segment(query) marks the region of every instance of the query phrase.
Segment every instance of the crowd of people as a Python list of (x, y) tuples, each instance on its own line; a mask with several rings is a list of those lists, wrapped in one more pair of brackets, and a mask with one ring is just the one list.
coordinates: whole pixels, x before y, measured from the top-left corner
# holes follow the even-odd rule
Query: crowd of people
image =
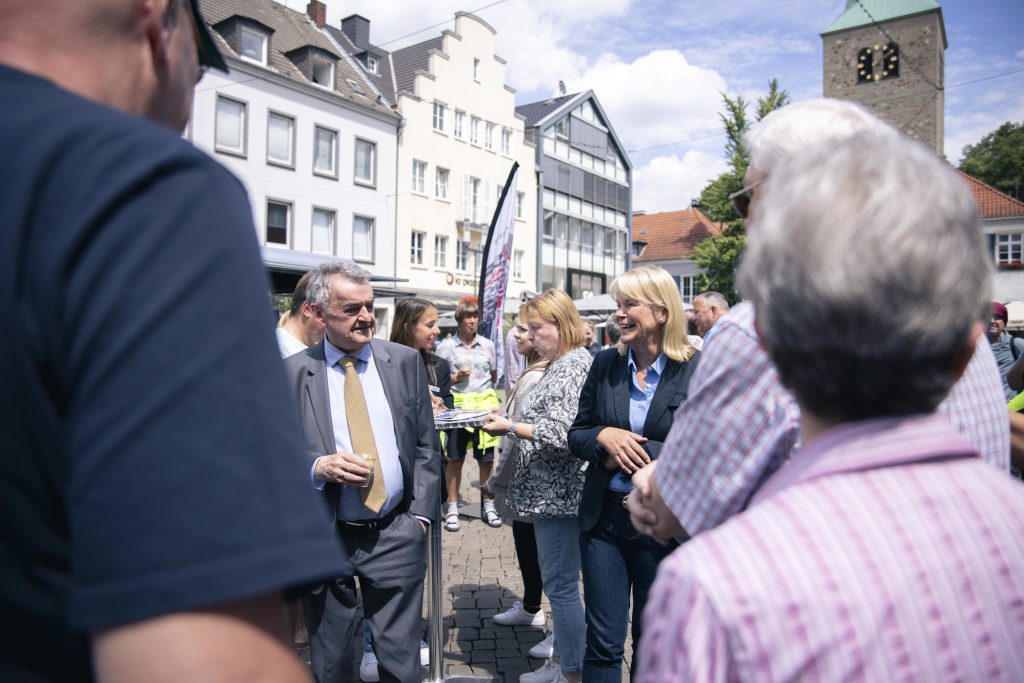
[[(510, 520), (525, 594), (494, 623), (543, 626), (542, 593), (551, 605), (552, 635), (535, 648), (547, 660), (521, 682), (621, 681), (628, 622), (632, 620), (632, 680), (639, 682), (849, 680), (1024, 681), (1024, 486), (1008, 474), (1024, 428), (1006, 405), (1024, 385), (1021, 343), (1006, 332), (1006, 307), (990, 302), (991, 270), (971, 194), (942, 160), (854, 104), (822, 99), (793, 103), (761, 119), (747, 137), (751, 165), (732, 203), (746, 222), (748, 244), (738, 276), (741, 303), (705, 291), (686, 312), (670, 274), (654, 265), (627, 270), (609, 286), (617, 308), (606, 326), (610, 347), (601, 349), (567, 294), (552, 288), (523, 303), (512, 331), (503, 402), (494, 343), (478, 334), (479, 307), (465, 301), (456, 309), (457, 333), (438, 345), (438, 307), (418, 297), (398, 301), (390, 340), (376, 338), (375, 296), (368, 272), (348, 262), (326, 262), (301, 278), (273, 342), (247, 194), (235, 178), (179, 137), (202, 68), (225, 68), (193, 0), (41, 0), (4, 5), (0, 30), (5, 194), (0, 299), (11, 313), (0, 337), (4, 411), (0, 411), (0, 679), (15, 681), (296, 681), (351, 681), (361, 606), (364, 629), (360, 673), (366, 680), (421, 681), (423, 596), (429, 530), (463, 533), (457, 506), (463, 463), (471, 451), (479, 466), (482, 521), (497, 530)], [(438, 433), (434, 414), (457, 407), (489, 412), (477, 427)], [(310, 670), (294, 655), (294, 639), (310, 643)]]

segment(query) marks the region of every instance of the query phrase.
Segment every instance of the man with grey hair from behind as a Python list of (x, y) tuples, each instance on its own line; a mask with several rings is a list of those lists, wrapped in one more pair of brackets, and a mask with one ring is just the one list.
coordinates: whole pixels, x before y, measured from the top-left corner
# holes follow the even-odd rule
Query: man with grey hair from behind
[[(633, 524), (642, 532), (662, 540), (699, 533), (712, 528), (746, 508), (755, 492), (790, 456), (798, 445), (800, 410), (757, 338), (752, 304), (742, 301), (716, 323), (714, 335), (702, 349), (702, 360), (691, 382), (689, 398), (676, 415), (675, 423), (658, 460), (633, 474), (635, 490), (628, 500)], [(733, 196), (734, 203), (746, 220), (749, 235), (757, 233), (760, 202), (767, 194), (766, 183), (790, 157), (816, 144), (836, 144), (848, 138), (866, 139), (895, 136), (895, 130), (855, 104), (834, 99), (815, 99), (793, 104), (767, 115), (747, 135), (751, 161), (742, 190)], [(1009, 467), (1009, 423), (998, 372), (989, 344), (979, 344), (965, 373), (939, 408), (961, 434), (977, 447), (984, 459), (1005, 473)], [(902, 182), (884, 188), (891, 204), (901, 215), (926, 209), (903, 201)], [(883, 299), (904, 317), (922, 315), (891, 295)], [(801, 330), (810, 339), (818, 337), (820, 324)], [(826, 234), (832, 231), (828, 220), (818, 226)], [(883, 300), (869, 302), (881, 306)]]
[[(784, 161), (766, 182), (739, 276), (740, 288), (755, 308), (758, 333), (783, 382), (794, 394), (801, 411), (801, 450), (762, 486), (745, 513), (693, 539), (662, 564), (645, 612), (640, 682), (724, 679), (741, 681), (824, 680), (1024, 680), (1024, 486), (981, 461), (977, 450), (935, 410), (974, 355), (988, 303), (991, 273), (970, 190), (930, 150), (893, 133), (818, 146)], [(897, 291), (900, 306), (888, 305)]]

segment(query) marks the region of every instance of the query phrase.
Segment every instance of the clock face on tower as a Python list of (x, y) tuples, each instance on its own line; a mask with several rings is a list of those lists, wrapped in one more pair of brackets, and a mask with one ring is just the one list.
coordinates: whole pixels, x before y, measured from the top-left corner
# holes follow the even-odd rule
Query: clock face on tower
[(857, 53), (857, 83), (869, 83), (898, 78), (899, 74), (899, 48), (894, 42), (888, 42), (862, 48)]

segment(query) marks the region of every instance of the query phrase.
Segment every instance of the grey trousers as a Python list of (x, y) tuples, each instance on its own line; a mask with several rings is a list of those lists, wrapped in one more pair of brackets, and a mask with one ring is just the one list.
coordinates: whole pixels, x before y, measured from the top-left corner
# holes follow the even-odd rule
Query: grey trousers
[(427, 564), (427, 536), (418, 520), (408, 512), (396, 516), (389, 526), (378, 531), (357, 531), (339, 524), (335, 527), (352, 563), (354, 576), (339, 577), (303, 596), (304, 618), (310, 642), (311, 670), (317, 683), (350, 683), (353, 679), (355, 626), (358, 598), (355, 577), (359, 578), (365, 616), (373, 635), (381, 681), (385, 683), (419, 683), (421, 679), (419, 652), (423, 588)]

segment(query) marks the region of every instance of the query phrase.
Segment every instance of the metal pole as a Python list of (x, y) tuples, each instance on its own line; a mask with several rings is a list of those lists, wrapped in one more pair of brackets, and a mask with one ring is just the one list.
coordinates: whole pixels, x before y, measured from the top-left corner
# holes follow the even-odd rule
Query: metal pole
[[(443, 578), (441, 570), (441, 529), (444, 509), (442, 505), (437, 523), (430, 525), (430, 541), (428, 565), (428, 586), (430, 593), (428, 620), (429, 648), (429, 677), (425, 683), (502, 683), (501, 676), (479, 676), (458, 674), (448, 677), (444, 677), (443, 654), (443, 621), (442, 606)], [(446, 428), (442, 426), (438, 429)]]

